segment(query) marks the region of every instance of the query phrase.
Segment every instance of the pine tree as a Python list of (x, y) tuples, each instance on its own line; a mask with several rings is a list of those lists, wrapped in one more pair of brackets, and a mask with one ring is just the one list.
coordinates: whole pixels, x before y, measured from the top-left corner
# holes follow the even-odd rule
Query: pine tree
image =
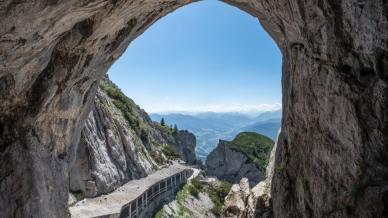
[(165, 123), (164, 118), (162, 118), (160, 124), (161, 122), (161, 126), (165, 126)]
[(178, 128), (176, 124), (174, 126), (174, 132), (175, 134), (178, 133)]

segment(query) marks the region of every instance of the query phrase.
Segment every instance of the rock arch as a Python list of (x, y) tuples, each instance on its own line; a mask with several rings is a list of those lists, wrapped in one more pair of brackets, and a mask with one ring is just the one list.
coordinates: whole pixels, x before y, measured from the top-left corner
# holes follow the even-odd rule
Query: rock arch
[[(274, 213), (276, 217), (377, 217), (388, 216), (388, 176), (388, 4), (386, 0), (329, 0), (315, 1), (225, 0), (229, 3), (257, 17), (279, 46), (283, 54), (283, 119), (272, 189)], [(0, 3), (0, 147), (0, 215), (6, 217), (65, 217), (69, 215), (66, 207), (68, 166), (72, 159), (82, 125), (88, 113), (99, 80), (109, 67), (123, 52), (129, 43), (159, 18), (193, 0), (33, 0), (27, 1), (7, 0)]]

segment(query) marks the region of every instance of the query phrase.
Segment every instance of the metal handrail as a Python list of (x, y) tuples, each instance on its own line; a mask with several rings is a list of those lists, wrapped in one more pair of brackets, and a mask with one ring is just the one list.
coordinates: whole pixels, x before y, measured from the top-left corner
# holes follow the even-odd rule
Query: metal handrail
[[(121, 211), (120, 216), (120, 217), (126, 218), (137, 218), (139, 213), (146, 209), (155, 199), (159, 197), (164, 193), (172, 189), (187, 181), (188, 177), (189, 177), (188, 174), (192, 174), (193, 170), (189, 169), (186, 169), (169, 177), (158, 182), (151, 186), (146, 190), (137, 198), (128, 203), (121, 208), (128, 209), (130, 213), (125, 213), (130, 215), (127, 217), (124, 215), (125, 216), (121, 216), (123, 214)], [(142, 202), (139, 206), (137, 202), (139, 198), (143, 198)], [(136, 202), (136, 207), (135, 209), (131, 208), (132, 203), (133, 203)], [(153, 189), (155, 185), (159, 186), (155, 192)], [(148, 196), (148, 192), (152, 189), (152, 192), (151, 196)], [(160, 184), (164, 182), (164, 186), (165, 187), (161, 188)], [(179, 177), (175, 176), (179, 175)]]

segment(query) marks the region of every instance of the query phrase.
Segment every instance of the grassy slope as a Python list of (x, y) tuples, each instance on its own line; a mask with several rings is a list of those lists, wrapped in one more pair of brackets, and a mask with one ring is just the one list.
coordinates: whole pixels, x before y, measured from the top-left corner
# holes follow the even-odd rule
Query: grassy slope
[(234, 150), (244, 153), (248, 157), (249, 161), (253, 163), (263, 172), (268, 164), (270, 153), (274, 145), (274, 141), (268, 137), (257, 133), (251, 132), (242, 132), (236, 136), (234, 140), (230, 142), (225, 143)]

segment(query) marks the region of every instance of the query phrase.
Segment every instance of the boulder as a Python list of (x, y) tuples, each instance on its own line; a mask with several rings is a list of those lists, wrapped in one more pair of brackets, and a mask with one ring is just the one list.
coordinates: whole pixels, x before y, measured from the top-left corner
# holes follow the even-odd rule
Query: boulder
[(247, 178), (242, 178), (239, 184), (234, 184), (231, 189), (231, 190), (225, 199), (224, 205), (221, 211), (221, 218), (253, 218), (257, 217), (264, 218), (269, 218), (273, 217), (272, 213), (272, 209), (269, 204), (269, 195), (268, 185), (266, 181), (261, 182), (251, 189), (249, 187), (249, 183)]

